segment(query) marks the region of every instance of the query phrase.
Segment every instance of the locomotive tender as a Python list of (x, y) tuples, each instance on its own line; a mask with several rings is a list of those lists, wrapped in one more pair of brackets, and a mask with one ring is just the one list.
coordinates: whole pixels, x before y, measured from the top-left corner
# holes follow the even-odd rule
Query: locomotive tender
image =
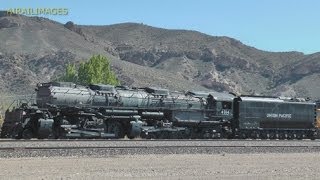
[(144, 88), (135, 88), (98, 84), (85, 87), (66, 82), (39, 83), (36, 90), (36, 106), (28, 106), (24, 104), (19, 108), (11, 111), (7, 111), (4, 123), (2, 127), (1, 137), (26, 138), (122, 138), (126, 136), (131, 139), (136, 137), (157, 139), (184, 138), (200, 139), (205, 138), (247, 138), (270, 139), (290, 139), (317, 138), (318, 130), (316, 104), (312, 102), (301, 101), (297, 99), (274, 97), (252, 96), (237, 96), (229, 93), (189, 91), (185, 93), (170, 91), (166, 89), (150, 87)]

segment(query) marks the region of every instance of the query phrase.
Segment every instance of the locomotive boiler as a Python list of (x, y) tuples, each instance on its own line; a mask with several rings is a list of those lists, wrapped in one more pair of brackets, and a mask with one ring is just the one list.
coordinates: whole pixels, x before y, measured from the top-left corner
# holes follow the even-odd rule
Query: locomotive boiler
[[(150, 87), (142, 88), (130, 88), (126, 87), (97, 84), (86, 87), (76, 85), (72, 83), (55, 83), (43, 83), (38, 85), (36, 91), (37, 96), (36, 100), (37, 104), (33, 108), (25, 107), (15, 110), (12, 114), (18, 114), (19, 118), (15, 118), (16, 122), (10, 124), (15, 124), (14, 129), (19, 129), (18, 133), (10, 134), (7, 125), (4, 126), (6, 130), (3, 130), (2, 136), (14, 136), (18, 138), (23, 138), (38, 137), (40, 132), (48, 132), (40, 136), (75, 138), (122, 138), (126, 136), (130, 138), (140, 136), (147, 138), (187, 138), (220, 137), (230, 133), (229, 124), (232, 113), (231, 106), (227, 106), (224, 113), (216, 112), (215, 107), (215, 101), (225, 101), (232, 102), (233, 96), (228, 94), (214, 93), (190, 92), (186, 93), (176, 92), (171, 92), (166, 89)], [(51, 131), (44, 131), (50, 126)], [(8, 119), (6, 124), (12, 121)], [(7, 117), (10, 117), (9, 111)]]

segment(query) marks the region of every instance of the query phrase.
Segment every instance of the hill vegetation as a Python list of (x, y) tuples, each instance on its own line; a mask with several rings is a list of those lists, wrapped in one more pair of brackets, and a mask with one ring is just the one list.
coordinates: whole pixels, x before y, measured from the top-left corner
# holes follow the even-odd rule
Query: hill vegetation
[(0, 12), (0, 92), (9, 92), (17, 94), (32, 93), (36, 83), (49, 81), (63, 73), (68, 65), (69, 70), (76, 70), (79, 76), (79, 68), (84, 59), (89, 59), (94, 54), (100, 54), (108, 58), (110, 64), (110, 68), (124, 85), (140, 86), (155, 86), (179, 90), (203, 90), (230, 91), (241, 94), (249, 94), (294, 96), (320, 98), (320, 53), (306, 55), (300, 52), (267, 52), (246, 45), (235, 39), (227, 37), (210, 36), (196, 31), (163, 29), (135, 23), (126, 23), (102, 26), (87, 26), (77, 25), (71, 22), (63, 24), (45, 18), (18, 16), (7, 16)]

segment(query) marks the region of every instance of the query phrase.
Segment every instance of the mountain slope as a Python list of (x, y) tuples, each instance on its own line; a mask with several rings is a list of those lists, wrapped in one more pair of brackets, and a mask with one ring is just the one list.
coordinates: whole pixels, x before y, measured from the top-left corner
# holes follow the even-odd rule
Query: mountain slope
[(308, 55), (298, 52), (268, 52), (244, 45), (240, 41), (226, 37), (211, 36), (195, 31), (162, 29), (140, 24), (130, 23), (102, 26), (79, 26), (70, 22), (62, 24), (43, 18), (19, 16), (6, 16), (0, 13), (0, 73), (2, 77), (0, 81), (0, 91), (6, 92), (10, 91), (18, 94), (26, 90), (31, 91), (36, 82), (47, 81), (61, 73), (66, 63), (78, 63), (94, 54), (102, 54), (109, 57), (114, 69), (124, 84), (138, 86), (160, 86), (178, 90), (196, 89), (201, 90), (211, 89), (221, 91), (232, 91), (236, 93), (301, 96), (320, 97), (317, 87), (320, 75), (320, 53)]
[[(26, 90), (32, 92), (36, 83), (49, 80), (62, 72), (67, 63), (77, 63), (88, 58), (94, 54), (102, 54), (109, 57), (114, 69), (124, 84), (139, 86), (145, 86), (149, 85), (176, 88), (180, 90), (193, 86), (197, 89), (202, 90), (206, 89), (199, 85), (194, 85), (193, 83), (178, 77), (173, 74), (164, 71), (141, 66), (129, 62), (121, 61), (112, 54), (112, 49), (107, 42), (95, 42), (87, 39), (83, 36), (68, 29), (62, 24), (43, 18), (19, 16), (2, 16), (0, 20), (0, 64), (1, 86), (0, 90), (3, 92), (10, 92), (20, 94)], [(148, 80), (144, 77), (150, 77)]]
[[(301, 88), (295, 88), (294, 83), (302, 79), (311, 74), (319, 74), (316, 69), (320, 69), (319, 63), (315, 63), (313, 70), (306, 74), (296, 75), (296, 71), (303, 69), (307, 71), (311, 67), (304, 61), (311, 61), (310, 58), (318, 62), (320, 58), (319, 54), (308, 55), (298, 52), (268, 52), (259, 50), (245, 45), (234, 39), (226, 37), (216, 37), (193, 31), (179, 30), (171, 30), (156, 28), (141, 24), (128, 23), (106, 26), (77, 26), (85, 33), (111, 42), (115, 48), (119, 55), (120, 59), (142, 65), (164, 70), (175, 73), (179, 76), (197, 83), (211, 89), (232, 91), (240, 93), (274, 94), (278, 95), (309, 96), (315, 97), (320, 95), (318, 93), (306, 91), (302, 93)], [(291, 92), (282, 92), (277, 89), (283, 85), (293, 91)], [(308, 82), (308, 78), (302, 80)], [(293, 65), (295, 69), (292, 71)]]

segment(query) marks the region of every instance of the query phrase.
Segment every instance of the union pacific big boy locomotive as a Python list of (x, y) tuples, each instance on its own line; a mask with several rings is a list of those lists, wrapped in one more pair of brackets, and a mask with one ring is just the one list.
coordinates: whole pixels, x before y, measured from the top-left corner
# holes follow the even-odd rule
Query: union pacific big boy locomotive
[(185, 93), (172, 91), (166, 89), (150, 87), (142, 88), (131, 88), (123, 86), (117, 86), (97, 84), (85, 87), (66, 82), (39, 83), (36, 90), (36, 105), (21, 104), (19, 108), (6, 112), (4, 122), (1, 133), (1, 137), (22, 138), (26, 139), (35, 138), (130, 138), (136, 137), (158, 139), (173, 139), (234, 138), (283, 139), (317, 139), (319, 123), (317, 119), (316, 103), (301, 99), (259, 96), (238, 96), (229, 93), (189, 91)]

